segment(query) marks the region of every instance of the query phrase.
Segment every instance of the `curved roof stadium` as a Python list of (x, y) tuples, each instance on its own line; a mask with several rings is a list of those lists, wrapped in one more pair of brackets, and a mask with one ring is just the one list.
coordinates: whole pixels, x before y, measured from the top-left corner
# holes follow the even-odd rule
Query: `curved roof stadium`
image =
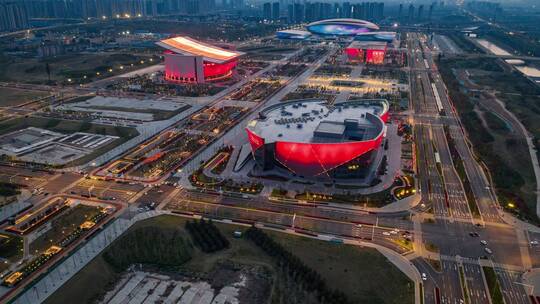
[(271, 106), (261, 111), (258, 118), (250, 122), (246, 129), (253, 153), (264, 145), (270, 144), (274, 145), (274, 156), (277, 161), (294, 173), (304, 176), (317, 176), (329, 171), (379, 147), (384, 136), (385, 128), (385, 123), (388, 119), (389, 106), (387, 100), (368, 100), (350, 101), (328, 105), (326, 101), (316, 100), (299, 100), (282, 103)]
[(175, 53), (194, 56), (202, 56), (203, 60), (216, 63), (224, 63), (236, 59), (245, 53), (236, 51), (228, 50), (198, 41), (188, 37), (177, 36), (177, 37), (171, 38), (159, 41), (156, 44)]
[(328, 19), (314, 22), (307, 25), (306, 29), (314, 34), (323, 35), (351, 36), (358, 35), (356, 34), (379, 30), (379, 27), (375, 24), (367, 21), (356, 19)]

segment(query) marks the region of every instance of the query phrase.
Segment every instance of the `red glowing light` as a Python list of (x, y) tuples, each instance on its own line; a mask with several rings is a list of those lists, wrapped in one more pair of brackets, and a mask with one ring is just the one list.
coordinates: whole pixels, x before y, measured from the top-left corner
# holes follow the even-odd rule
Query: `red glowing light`
[(247, 128), (245, 129), (248, 135), (248, 137), (252, 150), (252, 152), (254, 152), (262, 146), (263, 146), (265, 142), (263, 138), (257, 135), (253, 132)]
[(382, 64), (384, 61), (385, 54), (385, 50), (373, 50), (369, 49), (367, 50), (366, 59), (366, 63), (377, 64)]
[(225, 75), (225, 76), (230, 74), (233, 68), (237, 65), (237, 61), (233, 59), (233, 61), (221, 64), (214, 63), (205, 61), (204, 64), (203, 70), (205, 79), (211, 79), (220, 78)]
[(377, 148), (381, 142), (383, 137), (382, 134), (373, 140), (358, 142), (336, 143), (324, 143), (326, 144), (313, 143), (275, 142), (275, 157), (280, 163), (293, 172), (307, 176), (316, 176), (324, 173), (350, 161), (368, 152)]

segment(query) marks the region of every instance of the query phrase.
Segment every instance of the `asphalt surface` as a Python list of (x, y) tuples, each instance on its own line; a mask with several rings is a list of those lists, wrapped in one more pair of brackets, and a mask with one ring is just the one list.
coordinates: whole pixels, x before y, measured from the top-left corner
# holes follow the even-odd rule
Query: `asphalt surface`
[[(150, 208), (153, 202), (175, 212), (201, 215), (245, 223), (261, 223), (279, 229), (292, 229), (299, 233), (325, 235), (337, 238), (362, 239), (392, 249), (410, 260), (427, 279), (422, 280), (424, 303), (460, 303), (467, 298), (472, 303), (487, 303), (488, 293), (481, 265), (494, 266), (506, 303), (529, 303), (525, 290), (519, 283), (523, 259), (515, 228), (505, 224), (500, 217), (497, 204), (484, 173), (474, 158), (456, 116), (426, 42), (427, 36), (416, 33), (408, 33), (407, 38), (412, 95), (412, 118), (414, 129), (419, 185), (422, 201), (430, 211), (423, 215), (434, 220), (413, 225), (408, 211), (391, 214), (373, 213), (313, 204), (275, 202), (262, 197), (252, 198), (230, 197), (213, 194), (192, 192), (165, 185), (150, 188), (142, 184), (88, 179), (77, 173), (51, 173), (1, 165), (0, 179), (21, 183), (31, 189), (41, 189), (42, 193), (30, 199), (37, 205), (47, 193), (55, 194), (62, 193), (77, 196), (132, 203), (139, 208)], [(443, 126), (447, 126), (462, 160), (481, 216), (475, 219), (470, 211), (460, 179), (454, 168)], [(433, 245), (439, 253), (435, 255), (440, 264), (440, 269), (436, 269), (422, 257), (425, 251), (418, 247), (413, 251), (404, 245), (405, 236), (414, 242), (416, 238)], [(540, 265), (540, 246), (528, 246), (525, 252), (530, 255), (533, 266)], [(294, 88), (311, 74), (307, 73), (275, 95), (279, 97)], [(527, 242), (540, 239), (540, 234), (527, 233)], [(442, 110), (437, 104), (432, 84), (440, 97)], [(487, 253), (485, 247), (491, 248), (492, 254)], [(488, 245), (481, 244), (483, 239)], [(270, 102), (277, 102), (277, 97)]]

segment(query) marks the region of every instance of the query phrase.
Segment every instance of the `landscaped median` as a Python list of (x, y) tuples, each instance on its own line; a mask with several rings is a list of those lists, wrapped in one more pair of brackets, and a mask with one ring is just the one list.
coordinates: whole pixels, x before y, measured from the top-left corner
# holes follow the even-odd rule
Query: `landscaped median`
[(495, 270), (492, 267), (484, 266), (483, 265), (482, 269), (488, 286), (492, 304), (504, 304), (503, 296), (500, 287)]
[(193, 173), (189, 178), (192, 186), (206, 190), (211, 190), (247, 194), (259, 194), (264, 187), (261, 183), (253, 182), (236, 182), (231, 179), (219, 179), (205, 175), (202, 168), (200, 168)]
[[(380, 208), (392, 203), (410, 196), (416, 194), (415, 181), (413, 177), (409, 175), (395, 177), (392, 185), (386, 189), (379, 192), (367, 194), (354, 194), (349, 192), (345, 193), (333, 193), (309, 192), (298, 193), (295, 197), (296, 200), (311, 202), (326, 203), (339, 203), (357, 205), (373, 208)], [(275, 189), (272, 193), (272, 197), (284, 197), (279, 193), (283, 193), (282, 189)], [(337, 184), (335, 188), (339, 188)]]
[(473, 217), (476, 218), (480, 218), (480, 212), (479, 212), (475, 197), (471, 187), (470, 182), (466, 174), (463, 161), (460, 156), (456, 148), (454, 140), (451, 136), (448, 126), (444, 126), (444, 131), (448, 144), (454, 167), (462, 183), (467, 200), (469, 208)]

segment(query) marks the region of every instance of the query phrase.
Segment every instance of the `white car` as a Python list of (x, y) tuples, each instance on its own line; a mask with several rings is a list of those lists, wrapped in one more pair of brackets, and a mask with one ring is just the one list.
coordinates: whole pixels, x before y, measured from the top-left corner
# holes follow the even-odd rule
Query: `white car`
[(395, 235), (395, 234), (399, 233), (397, 231), (393, 230), (391, 231), (390, 232), (390, 233)]
[(422, 273), (422, 280), (425, 281), (427, 280), (427, 276), (426, 273)]
[(537, 245), (540, 243), (536, 240), (534, 240), (529, 243), (532, 245)]
[(386, 232), (381, 233), (386, 236), (390, 236), (390, 233), (385, 231)]
[(491, 249), (486, 247), (484, 248), (485, 252), (487, 252), (488, 254), (492, 254), (493, 253)]
[(483, 240), (481, 240), (480, 243), (485, 246), (487, 246), (487, 241)]

